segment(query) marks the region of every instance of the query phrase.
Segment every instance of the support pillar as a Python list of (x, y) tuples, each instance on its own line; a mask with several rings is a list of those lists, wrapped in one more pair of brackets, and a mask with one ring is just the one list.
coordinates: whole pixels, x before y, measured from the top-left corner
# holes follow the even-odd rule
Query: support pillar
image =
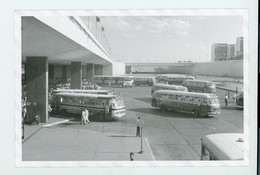
[(48, 61), (47, 57), (27, 57), (26, 60), (26, 82), (27, 98), (27, 102), (29, 102), (27, 109), (26, 123), (27, 122), (31, 122), (34, 118), (37, 113), (40, 117), (40, 122), (45, 124), (48, 120)]
[(50, 80), (54, 79), (54, 65), (53, 64), (49, 64), (48, 67), (48, 71), (49, 73), (48, 77)]
[(86, 78), (88, 82), (93, 82), (94, 72), (94, 64), (86, 64)]
[(95, 67), (94, 70), (95, 71), (95, 75), (103, 75), (103, 65), (99, 65), (97, 64), (93, 67)]
[(71, 88), (72, 89), (81, 89), (82, 73), (82, 69), (81, 62), (71, 62), (71, 86), (70, 84)]
[(67, 65), (62, 65), (62, 81), (63, 83), (67, 82)]

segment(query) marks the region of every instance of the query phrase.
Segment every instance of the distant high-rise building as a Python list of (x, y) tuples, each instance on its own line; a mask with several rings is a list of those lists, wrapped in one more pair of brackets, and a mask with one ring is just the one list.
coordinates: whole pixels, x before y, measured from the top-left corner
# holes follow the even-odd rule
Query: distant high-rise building
[(233, 58), (234, 56), (235, 58), (235, 44), (228, 44), (227, 47), (227, 60), (229, 60)]
[(227, 46), (229, 46), (225, 43), (216, 43), (212, 44), (212, 51), (211, 49), (212, 55), (211, 60), (214, 61), (228, 60), (227, 59)]
[(235, 45), (236, 56), (241, 56), (242, 55), (243, 57), (243, 37), (238, 37), (236, 40), (236, 47)]

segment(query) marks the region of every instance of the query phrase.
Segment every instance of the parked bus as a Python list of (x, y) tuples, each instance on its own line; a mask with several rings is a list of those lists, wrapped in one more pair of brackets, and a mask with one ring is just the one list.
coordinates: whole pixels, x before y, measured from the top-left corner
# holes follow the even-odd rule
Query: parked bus
[(207, 135), (201, 139), (201, 160), (243, 160), (244, 158), (244, 153), (243, 148), (244, 138), (243, 134), (237, 133), (223, 133), (219, 134), (213, 134)]
[(188, 79), (190, 80), (184, 80), (182, 86), (183, 86), (187, 87), (189, 91), (196, 92), (212, 93), (216, 92), (216, 88), (215, 83), (211, 82), (212, 81), (202, 80), (192, 80)]
[(239, 106), (243, 106), (244, 98), (244, 92), (242, 91), (240, 91), (236, 97), (236, 104)]
[(190, 92), (172, 91), (168, 90), (159, 90), (153, 93), (152, 101), (152, 104), (150, 104), (154, 107), (159, 107), (162, 111), (169, 110), (167, 109), (173, 110), (192, 113), (196, 115), (197, 116), (203, 115), (207, 116), (216, 115), (220, 114), (220, 104), (218, 98), (215, 94), (198, 93)]
[(94, 82), (99, 85), (102, 86), (113, 86), (128, 87), (132, 87), (133, 83), (132, 77), (130, 76), (105, 76), (101, 75), (103, 76), (94, 76)]
[(183, 91), (187, 92), (189, 90), (184, 86), (176, 85), (160, 84), (154, 84), (151, 90), (151, 94), (153, 94), (155, 91), (160, 90), (170, 90), (179, 91)]
[(53, 93), (56, 93), (54, 94), (63, 92), (72, 93), (80, 93), (95, 94), (104, 94), (111, 95), (115, 95), (115, 92), (112, 90), (91, 90), (75, 89), (56, 89), (58, 90), (54, 90)]
[(138, 77), (140, 76), (137, 77), (133, 76), (132, 78), (134, 82), (135, 86), (147, 85), (148, 86), (153, 86), (154, 82), (155, 82), (155, 78), (153, 77)]
[(158, 76), (157, 74), (156, 81), (156, 82), (161, 83), (168, 84), (181, 85), (185, 79), (186, 80), (189, 79), (194, 80), (195, 78), (193, 76), (181, 74), (159, 74)]
[(125, 107), (124, 103), (123, 98), (120, 97), (116, 95), (93, 94), (79, 93), (78, 93), (60, 92), (62, 93), (58, 93), (54, 94), (54, 100), (53, 107), (52, 107), (54, 112), (69, 113), (73, 113), (80, 114), (83, 108), (86, 108), (89, 112), (91, 117), (92, 116), (98, 117), (102, 116), (105, 116), (105, 113), (106, 107), (109, 107), (109, 118), (119, 118), (125, 116)]

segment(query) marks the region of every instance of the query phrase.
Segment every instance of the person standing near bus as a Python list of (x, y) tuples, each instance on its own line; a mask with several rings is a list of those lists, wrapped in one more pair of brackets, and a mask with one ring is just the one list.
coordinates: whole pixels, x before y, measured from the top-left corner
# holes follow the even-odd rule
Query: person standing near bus
[(140, 117), (138, 117), (137, 120), (137, 124), (136, 133), (136, 137), (140, 137)]
[(228, 106), (228, 96), (229, 95), (225, 94), (225, 106)]

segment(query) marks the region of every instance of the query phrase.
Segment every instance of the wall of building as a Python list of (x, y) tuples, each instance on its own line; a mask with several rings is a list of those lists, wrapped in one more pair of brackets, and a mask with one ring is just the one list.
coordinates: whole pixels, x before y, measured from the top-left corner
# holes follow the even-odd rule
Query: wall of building
[(243, 77), (243, 61), (221, 61), (217, 62), (201, 63), (198, 63), (194, 64), (193, 74), (198, 75), (205, 75), (220, 76), (224, 76), (239, 77)]
[(62, 76), (62, 65), (54, 65), (54, 78), (61, 78)]
[(129, 70), (131, 69), (133, 73), (152, 73), (150, 72), (159, 73), (174, 73), (187, 74), (200, 75), (221, 76), (239, 77), (243, 77), (243, 60), (233, 60), (229, 61), (218, 61), (214, 62), (196, 63), (171, 63), (173, 64), (167, 66), (163, 65), (161, 67), (160, 63), (152, 65), (147, 63), (147, 66), (146, 64), (142, 64), (127, 65), (127, 66)]

